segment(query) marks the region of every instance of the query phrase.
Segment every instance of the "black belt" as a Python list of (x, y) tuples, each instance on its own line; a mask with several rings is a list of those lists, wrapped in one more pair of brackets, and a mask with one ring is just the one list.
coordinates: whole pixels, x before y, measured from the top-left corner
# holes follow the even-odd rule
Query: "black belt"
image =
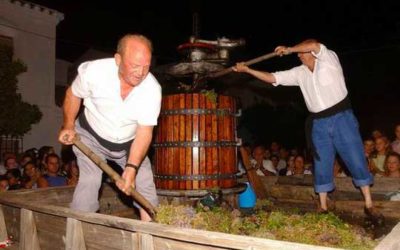
[(122, 143), (114, 143), (104, 139), (95, 132), (88, 122), (84, 112), (81, 112), (78, 119), (80, 126), (92, 135), (102, 146), (111, 151), (119, 151), (126, 150), (127, 154), (129, 154), (131, 145), (133, 141), (133, 139), (129, 141)]
[(320, 159), (315, 147), (315, 146), (312, 141), (312, 134), (313, 120), (316, 119), (329, 117), (346, 110), (350, 110), (352, 108), (350, 100), (347, 95), (343, 100), (331, 107), (325, 110), (321, 111), (317, 113), (310, 113), (306, 120), (305, 125), (305, 133), (307, 146), (311, 151), (315, 158), (318, 160)]

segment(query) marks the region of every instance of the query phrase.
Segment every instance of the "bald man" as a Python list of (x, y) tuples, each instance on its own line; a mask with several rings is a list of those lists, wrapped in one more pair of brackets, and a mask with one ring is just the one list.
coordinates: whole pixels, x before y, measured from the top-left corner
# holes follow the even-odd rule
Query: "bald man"
[[(86, 144), (91, 150), (105, 160), (113, 161), (123, 168), (122, 176), (125, 182), (116, 183), (119, 189), (129, 196), (129, 188), (132, 184), (153, 206), (158, 206), (158, 201), (150, 161), (146, 155), (152, 139), (152, 131), (157, 122), (161, 104), (161, 87), (153, 75), (149, 72), (152, 54), (152, 42), (142, 35), (134, 34), (128, 34), (121, 38), (117, 47), (117, 52), (113, 58), (102, 59), (83, 63), (79, 66), (77, 76), (67, 91), (63, 107), (64, 119), (62, 128), (59, 134), (59, 141), (66, 145), (71, 145), (75, 134), (79, 133), (82, 142)], [(93, 212), (99, 210), (98, 193), (101, 186), (102, 172), (96, 165), (79, 150), (74, 147), (80, 172), (79, 180), (74, 193), (71, 208), (82, 211)], [(141, 220), (150, 221), (151, 217), (143, 208), (135, 204), (139, 208)], [(83, 99), (84, 110), (77, 119), (79, 109)]]

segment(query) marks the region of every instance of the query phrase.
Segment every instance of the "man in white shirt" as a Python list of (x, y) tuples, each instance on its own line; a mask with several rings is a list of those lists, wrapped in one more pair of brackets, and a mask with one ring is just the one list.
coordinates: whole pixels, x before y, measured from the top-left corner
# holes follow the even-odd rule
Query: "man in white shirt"
[[(117, 52), (114, 57), (82, 63), (79, 67), (77, 76), (67, 91), (63, 107), (64, 117), (62, 129), (59, 134), (59, 141), (64, 144), (71, 145), (76, 132), (80, 134), (81, 140), (102, 158), (114, 161), (124, 169), (122, 176), (125, 182), (116, 183), (119, 189), (128, 195), (131, 184), (154, 206), (158, 205), (158, 201), (150, 162), (146, 155), (152, 139), (153, 128), (157, 123), (161, 102), (161, 87), (149, 70), (151, 62), (152, 50), (151, 42), (145, 36), (128, 34), (121, 38), (118, 44)], [(74, 148), (80, 170), (80, 177), (75, 190), (71, 207), (83, 211), (94, 212), (99, 209), (98, 192), (101, 185), (102, 171), (78, 149)], [(139, 208), (141, 219), (147, 221), (152, 219), (143, 208), (135, 204)], [(76, 120), (82, 99), (85, 109)]]
[(302, 92), (307, 107), (311, 114), (308, 124), (309, 134), (305, 136), (310, 139), (311, 145), (314, 150), (315, 179), (314, 183), (315, 191), (319, 194), (322, 213), (328, 210), (327, 202), (327, 193), (335, 188), (333, 180), (333, 169), (336, 152), (340, 154), (352, 174), (353, 180), (356, 186), (360, 187), (365, 200), (365, 211), (368, 216), (382, 216), (373, 206), (369, 187), (373, 182), (373, 178), (368, 170), (363, 151), (363, 144), (358, 129), (358, 123), (352, 112), (350, 102), (347, 96), (347, 90), (340, 62), (336, 54), (314, 39), (309, 39), (291, 47), (279, 46), (274, 50), (279, 56), (297, 53), (302, 65), (283, 71), (272, 73), (251, 69), (243, 63), (239, 63), (234, 67), (234, 71), (248, 73), (263, 81), (274, 85), (299, 86)]

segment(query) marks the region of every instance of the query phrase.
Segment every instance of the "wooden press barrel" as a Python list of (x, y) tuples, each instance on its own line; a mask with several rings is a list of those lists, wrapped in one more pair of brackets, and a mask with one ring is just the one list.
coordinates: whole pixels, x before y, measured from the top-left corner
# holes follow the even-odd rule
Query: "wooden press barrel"
[(211, 99), (200, 93), (187, 93), (171, 95), (163, 97), (162, 106), (155, 137), (155, 180), (157, 189), (174, 190), (202, 190), (214, 188), (232, 188), (237, 184), (235, 177), (237, 170), (236, 102), (232, 97), (219, 95), (216, 101)]

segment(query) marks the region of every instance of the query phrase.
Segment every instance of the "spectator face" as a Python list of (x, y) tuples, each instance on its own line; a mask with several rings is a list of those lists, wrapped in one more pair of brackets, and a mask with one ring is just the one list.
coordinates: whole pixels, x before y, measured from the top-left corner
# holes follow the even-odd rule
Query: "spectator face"
[(31, 177), (31, 178), (35, 176), (36, 172), (36, 168), (34, 164), (33, 163), (29, 163), (25, 165), (24, 170), (26, 176)]
[(71, 165), (71, 169), (70, 169), (72, 177), (73, 176), (79, 176), (79, 169), (77, 165), (75, 164), (76, 165)]
[(297, 173), (303, 171), (304, 171), (304, 158), (300, 156), (297, 156), (294, 161), (295, 170)]
[(9, 173), (7, 175), (8, 183), (10, 186), (18, 184), (18, 179), (13, 176), (13, 174)]
[(20, 162), (21, 166), (23, 166), (27, 163), (34, 160), (32, 158), (31, 156), (27, 156), (27, 155), (23, 157)]
[(272, 156), (271, 159), (270, 159), (274, 167), (276, 168), (279, 162), (279, 158), (275, 156)]
[(47, 164), (46, 162), (47, 167), (47, 171), (52, 174), (57, 174), (59, 170), (59, 159), (55, 157), (48, 157)]
[(399, 157), (397, 157), (392, 155), (390, 156), (389, 156), (386, 163), (387, 165), (387, 169), (389, 173), (394, 172), (396, 172), (400, 170), (400, 161)]
[(385, 152), (386, 149), (388, 145), (386, 139), (382, 137), (378, 137), (380, 138), (375, 139), (375, 148), (377, 151), (378, 152)]
[(1, 180), (0, 181), (0, 192), (5, 191), (8, 189), (8, 181), (7, 179), (3, 179)]
[(17, 162), (15, 158), (9, 158), (7, 159), (6, 159), (5, 163), (5, 167), (8, 171), (10, 169), (14, 169), (18, 168), (18, 166)]
[(370, 154), (374, 151), (375, 147), (375, 145), (374, 141), (370, 140), (365, 140), (364, 143), (364, 147), (365, 153), (369, 155)]
[(253, 151), (253, 157), (256, 161), (260, 161), (264, 160), (265, 154), (265, 149), (262, 147), (256, 147)]
[(294, 164), (295, 156), (290, 156), (287, 162), (288, 166), (288, 169), (293, 169), (294, 168)]

